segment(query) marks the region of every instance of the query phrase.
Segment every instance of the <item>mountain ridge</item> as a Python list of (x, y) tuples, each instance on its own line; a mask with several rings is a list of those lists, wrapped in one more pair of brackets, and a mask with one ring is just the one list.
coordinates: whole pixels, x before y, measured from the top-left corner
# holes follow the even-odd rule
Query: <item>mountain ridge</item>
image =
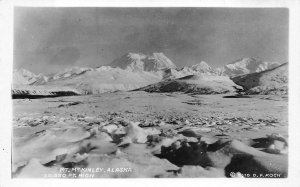
[(284, 63), (277, 67), (263, 71), (240, 76), (232, 78), (233, 81), (238, 85), (242, 86), (244, 89), (246, 94), (252, 95), (253, 94), (265, 94), (286, 95), (288, 91), (288, 63)]
[(41, 74), (37, 75), (27, 70), (14, 70), (13, 89), (19, 90), (17, 91), (21, 93), (23, 88), (19, 89), (22, 85), (33, 86), (38, 86), (53, 87), (64, 90), (74, 90), (74, 89), (83, 94), (89, 94), (100, 93), (119, 90), (127, 91), (131, 89), (135, 89), (162, 81), (176, 79), (192, 75), (196, 75), (200, 77), (210, 77), (210, 79), (202, 78), (202, 81), (207, 80), (207, 81), (211, 80), (213, 76), (221, 82), (225, 80), (225, 77), (234, 77), (255, 72), (260, 72), (281, 64), (276, 62), (271, 63), (253, 58), (245, 58), (237, 60), (220, 68), (212, 68), (208, 63), (201, 61), (196, 64), (181, 68), (177, 68), (175, 64), (162, 53), (154, 53), (147, 55), (140, 53), (127, 53), (116, 59), (106, 66), (101, 66), (97, 68), (79, 67), (74, 67), (68, 68), (59, 72), (46, 75)]
[(274, 68), (282, 64), (283, 63), (277, 62), (269, 62), (261, 60), (262, 59), (255, 58), (251, 57), (253, 58), (243, 58), (232, 62), (222, 67), (216, 69), (219, 75), (226, 75), (230, 77), (240, 76), (241, 75), (258, 72), (263, 71)]

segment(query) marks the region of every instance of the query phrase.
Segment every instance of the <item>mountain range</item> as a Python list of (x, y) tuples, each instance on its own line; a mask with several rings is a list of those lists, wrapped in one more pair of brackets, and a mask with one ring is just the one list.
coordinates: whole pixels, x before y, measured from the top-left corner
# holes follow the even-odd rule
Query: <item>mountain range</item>
[[(128, 53), (116, 59), (109, 64), (95, 68), (73, 67), (60, 72), (46, 75), (41, 74), (37, 75), (27, 70), (14, 70), (13, 75), (13, 93), (39, 94), (45, 95), (61, 91), (70, 91), (75, 94), (95, 94), (107, 92), (136, 90), (142, 88), (161, 82), (162, 86), (166, 84), (166, 81), (171, 81), (174, 86), (174, 82), (182, 84), (189, 83), (189, 87), (182, 90), (186, 91), (193, 87), (199, 94), (201, 89), (210, 89), (205, 93), (217, 93), (232, 92), (234, 87), (240, 87), (236, 84), (241, 79), (248, 79), (243, 75), (261, 72), (272, 69), (281, 65), (279, 62), (267, 62), (253, 58), (244, 58), (228, 64), (219, 68), (212, 68), (206, 62), (202, 61), (194, 65), (179, 68), (167, 57), (162, 53), (153, 53), (149, 55), (138, 53)], [(187, 79), (180, 79), (184, 77), (189, 77), (187, 82)], [(174, 91), (179, 91), (175, 89)]]
[(254, 58), (243, 58), (228, 64), (220, 68), (217, 68), (216, 71), (217, 71), (219, 75), (223, 75), (231, 77), (234, 77), (247, 74), (264, 71), (270, 69), (277, 67), (283, 63), (275, 62), (267, 62), (260, 59)]

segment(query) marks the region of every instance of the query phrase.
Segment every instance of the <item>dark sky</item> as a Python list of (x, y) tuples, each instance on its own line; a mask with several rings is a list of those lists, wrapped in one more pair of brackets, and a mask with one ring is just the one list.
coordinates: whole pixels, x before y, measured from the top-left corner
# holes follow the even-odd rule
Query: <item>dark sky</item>
[(243, 57), (257, 57), (267, 61), (288, 61), (288, 9), (278, 8), (257, 8), (253, 9), (247, 8), (32, 8), (16, 7), (15, 15), (14, 67), (27, 69), (36, 73), (46, 73), (58, 71), (72, 66), (95, 67), (106, 64), (128, 52), (140, 52), (144, 53), (163, 52), (179, 67), (194, 64), (203, 60), (213, 67), (221, 66)]

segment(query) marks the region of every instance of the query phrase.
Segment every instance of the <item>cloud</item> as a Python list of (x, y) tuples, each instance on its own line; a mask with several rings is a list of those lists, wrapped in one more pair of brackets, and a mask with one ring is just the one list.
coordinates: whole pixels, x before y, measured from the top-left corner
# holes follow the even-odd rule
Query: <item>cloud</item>
[(110, 62), (128, 52), (140, 52), (144, 53), (163, 52), (178, 66), (190, 65), (205, 59), (211, 66), (220, 66), (242, 57), (256, 56), (268, 61), (287, 61), (288, 53), (288, 10), (273, 8), (256, 9), (230, 8), (26, 8), (15, 9), (15, 23), (14, 66), (26, 68), (33, 64), (38, 72), (48, 71), (50, 66), (57, 68), (69, 65), (88, 66), (96, 67)]

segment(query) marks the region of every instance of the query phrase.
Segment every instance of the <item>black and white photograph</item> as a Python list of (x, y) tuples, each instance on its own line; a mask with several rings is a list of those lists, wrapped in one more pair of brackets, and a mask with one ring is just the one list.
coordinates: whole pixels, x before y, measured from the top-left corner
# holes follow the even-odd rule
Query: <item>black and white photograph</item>
[(286, 7), (153, 7), (146, 6), (132, 7), (47, 7), (13, 6), (13, 52), (11, 94), (12, 105), (11, 140), (11, 179), (56, 179), (145, 178), (256, 178), (264, 180), (289, 177), (290, 155), (289, 112), (289, 68), (290, 64), (289, 51), (289, 32), (290, 10)]

